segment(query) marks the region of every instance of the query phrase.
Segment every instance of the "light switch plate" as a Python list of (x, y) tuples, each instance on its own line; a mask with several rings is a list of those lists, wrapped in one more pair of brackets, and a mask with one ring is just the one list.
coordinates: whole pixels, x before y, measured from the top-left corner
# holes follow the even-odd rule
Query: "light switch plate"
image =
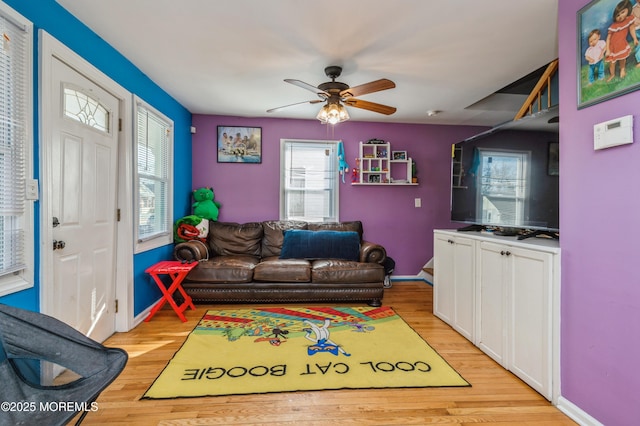
[(27, 179), (26, 182), (25, 198), (28, 200), (38, 200), (39, 198), (38, 181), (37, 179)]

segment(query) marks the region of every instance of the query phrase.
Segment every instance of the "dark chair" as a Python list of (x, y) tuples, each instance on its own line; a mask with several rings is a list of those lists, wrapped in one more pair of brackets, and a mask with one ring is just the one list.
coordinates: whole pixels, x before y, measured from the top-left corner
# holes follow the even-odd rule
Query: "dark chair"
[[(93, 403), (99, 395), (124, 369), (128, 356), (124, 350), (115, 348), (107, 348), (84, 335), (63, 322), (49, 316), (0, 304), (0, 404), (0, 425), (36, 424), (43, 425), (64, 425), (80, 412), (83, 412), (77, 423), (81, 422), (87, 413), (98, 408)], [(44, 385), (40, 383), (40, 372), (43, 361), (53, 363), (70, 370), (80, 377), (69, 383), (58, 385)]]

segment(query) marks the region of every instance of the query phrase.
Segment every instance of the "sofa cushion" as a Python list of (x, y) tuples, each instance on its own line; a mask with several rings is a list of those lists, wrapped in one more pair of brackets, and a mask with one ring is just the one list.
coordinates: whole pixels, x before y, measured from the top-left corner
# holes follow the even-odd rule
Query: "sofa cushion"
[(311, 267), (309, 261), (302, 259), (280, 259), (276, 257), (270, 257), (261, 261), (254, 269), (254, 280), (258, 281), (277, 282), (311, 282)]
[(263, 229), (261, 223), (255, 222), (241, 224), (230, 222), (220, 222), (210, 221), (210, 225), (208, 237), (208, 242), (212, 252), (216, 255), (248, 255), (258, 257), (261, 255), (261, 243), (263, 235)]
[(262, 224), (264, 235), (262, 241), (262, 251), (261, 256), (264, 258), (280, 255), (284, 238), (284, 231), (291, 229), (307, 229), (307, 222), (300, 221), (278, 220), (271, 221), (264, 221)]
[(254, 269), (260, 260), (257, 257), (245, 255), (228, 255), (212, 257), (208, 260), (199, 262), (197, 267), (190, 271), (185, 280), (185, 281), (214, 283), (250, 283), (253, 279)]
[(361, 241), (363, 238), (363, 227), (361, 221), (350, 221), (346, 222), (309, 222), (307, 229), (317, 231), (323, 230), (342, 231), (353, 231), (358, 233)]
[(301, 230), (293, 229), (284, 232), (284, 240), (280, 257), (282, 259), (341, 259), (345, 260), (358, 261), (360, 249), (360, 238), (357, 232), (349, 231), (335, 231), (323, 230), (319, 231)]
[(385, 275), (383, 266), (375, 263), (367, 263), (348, 261), (333, 259), (321, 259), (312, 262), (311, 274), (313, 283), (366, 283), (383, 282)]

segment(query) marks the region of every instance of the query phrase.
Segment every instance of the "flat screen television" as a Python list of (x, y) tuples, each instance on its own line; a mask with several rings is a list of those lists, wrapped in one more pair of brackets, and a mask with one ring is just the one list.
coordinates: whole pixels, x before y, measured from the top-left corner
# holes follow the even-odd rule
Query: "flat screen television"
[(552, 108), (515, 121), (509, 122), (455, 144), (452, 148), (451, 221), (468, 224), (459, 230), (473, 230), (490, 229), (503, 235), (517, 235), (521, 238), (540, 235), (559, 237), (559, 124), (557, 108)]

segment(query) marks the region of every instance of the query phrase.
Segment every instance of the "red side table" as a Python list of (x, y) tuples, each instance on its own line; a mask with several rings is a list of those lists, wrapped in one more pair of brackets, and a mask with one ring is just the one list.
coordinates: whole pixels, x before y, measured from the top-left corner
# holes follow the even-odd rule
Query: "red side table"
[[(179, 261), (162, 261), (146, 269), (145, 272), (151, 275), (163, 294), (162, 298), (151, 310), (148, 316), (144, 321), (147, 322), (168, 302), (181, 320), (185, 323), (187, 320), (183, 313), (188, 308), (195, 310), (191, 297), (186, 294), (181, 284), (183, 280), (191, 270), (197, 266), (197, 262), (187, 263), (183, 263)], [(179, 307), (172, 296), (178, 290), (185, 301)], [(158, 275), (168, 274), (172, 281), (168, 288)]]

